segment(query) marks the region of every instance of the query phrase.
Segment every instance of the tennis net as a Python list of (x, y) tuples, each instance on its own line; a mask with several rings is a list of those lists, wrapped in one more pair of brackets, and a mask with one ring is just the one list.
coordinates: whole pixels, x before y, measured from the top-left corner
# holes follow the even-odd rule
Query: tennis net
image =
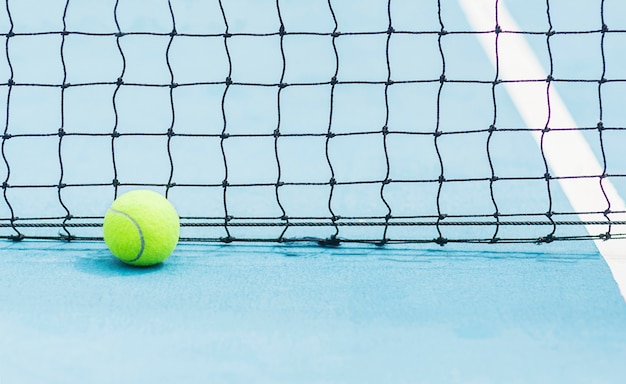
[(620, 17), (626, 6), (619, 1), (528, 0), (523, 5), (494, 1), (329, 0), (304, 2), (293, 0), (261, 1), (122, 0), (93, 2), (85, 0), (26, 1), (6, 0), (0, 23), (5, 39), (5, 54), (0, 63), (2, 97), (6, 100), (2, 141), (0, 237), (10, 239), (100, 239), (103, 215), (115, 197), (127, 190), (142, 188), (160, 191), (179, 209), (182, 241), (315, 241), (332, 246), (342, 242), (391, 243), (546, 243), (558, 240), (594, 240), (626, 237), (626, 211), (617, 191), (626, 189), (624, 90), (626, 86), (626, 27)]

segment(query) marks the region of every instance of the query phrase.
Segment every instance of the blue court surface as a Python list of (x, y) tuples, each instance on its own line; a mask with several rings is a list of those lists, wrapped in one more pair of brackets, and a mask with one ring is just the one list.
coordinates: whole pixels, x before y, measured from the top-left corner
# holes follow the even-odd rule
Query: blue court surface
[(181, 245), (167, 263), (151, 269), (130, 268), (112, 259), (103, 243), (30, 243), (3, 245), (0, 275), (1, 324), (0, 369), (2, 383), (268, 382), (441, 383), (620, 383), (626, 375), (626, 306), (602, 257), (588, 250), (555, 254), (424, 250), (405, 248), (381, 249), (369, 246), (327, 250), (314, 246), (211, 246)]
[[(626, 382), (626, 179), (624, 91), (626, 55), (625, 3), (620, 0), (430, 1), (162, 0), (158, 1), (8, 0), (0, 15), (5, 47), (0, 63), (0, 98), (8, 103), (0, 113), (3, 130), (0, 153), (0, 384), (149, 383), (429, 383), (489, 384), (514, 383), (617, 384)], [(168, 196), (182, 218), (181, 241), (167, 262), (150, 268), (133, 268), (115, 260), (102, 240), (101, 220), (116, 196), (131, 189), (151, 189)], [(319, 239), (341, 239), (339, 246), (319, 246)], [(502, 32), (496, 37), (496, 3)]]

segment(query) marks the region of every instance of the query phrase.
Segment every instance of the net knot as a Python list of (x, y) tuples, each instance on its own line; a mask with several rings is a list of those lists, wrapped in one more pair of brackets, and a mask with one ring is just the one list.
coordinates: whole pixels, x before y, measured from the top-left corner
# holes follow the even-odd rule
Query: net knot
[(318, 245), (325, 247), (337, 247), (340, 245), (341, 241), (335, 236), (337, 235), (332, 235), (332, 236), (326, 239), (321, 239), (317, 241)]
[(21, 234), (23, 233), (19, 233), (16, 235), (9, 236), (9, 240), (16, 242), (17, 242), (21, 241), (25, 239), (25, 235)]
[(445, 238), (441, 236), (435, 239), (434, 238), (434, 242), (439, 245), (442, 246), (446, 245), (448, 243), (448, 239)]
[(539, 238), (536, 243), (539, 244), (546, 243), (550, 243), (554, 241), (555, 239), (556, 238), (552, 235), (554, 234), (548, 234), (547, 236)]
[(64, 234), (65, 233), (59, 233), (59, 236), (61, 240), (68, 242), (70, 242), (77, 239), (78, 238), (74, 235), (68, 233)]

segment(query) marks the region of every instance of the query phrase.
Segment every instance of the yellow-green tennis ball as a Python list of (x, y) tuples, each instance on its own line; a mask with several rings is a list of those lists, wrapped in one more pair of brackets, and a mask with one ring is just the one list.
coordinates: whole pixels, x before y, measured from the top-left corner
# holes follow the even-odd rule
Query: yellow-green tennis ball
[(106, 213), (103, 225), (104, 239), (112, 254), (125, 263), (136, 266), (149, 266), (161, 263), (171, 254), (178, 242), (180, 228), (179, 217), (175, 209), (169, 201), (159, 193), (147, 190), (135, 190), (123, 194), (116, 199)]

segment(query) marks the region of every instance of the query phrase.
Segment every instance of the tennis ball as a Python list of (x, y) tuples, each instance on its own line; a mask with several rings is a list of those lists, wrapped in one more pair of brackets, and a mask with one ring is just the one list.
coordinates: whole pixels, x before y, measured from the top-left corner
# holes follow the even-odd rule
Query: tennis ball
[(167, 199), (158, 193), (147, 190), (134, 190), (123, 194), (116, 199), (108, 210), (104, 218), (103, 229), (105, 242), (113, 255), (125, 263), (136, 266), (150, 266), (163, 262), (172, 252), (178, 243), (180, 227), (179, 217), (175, 209)]

